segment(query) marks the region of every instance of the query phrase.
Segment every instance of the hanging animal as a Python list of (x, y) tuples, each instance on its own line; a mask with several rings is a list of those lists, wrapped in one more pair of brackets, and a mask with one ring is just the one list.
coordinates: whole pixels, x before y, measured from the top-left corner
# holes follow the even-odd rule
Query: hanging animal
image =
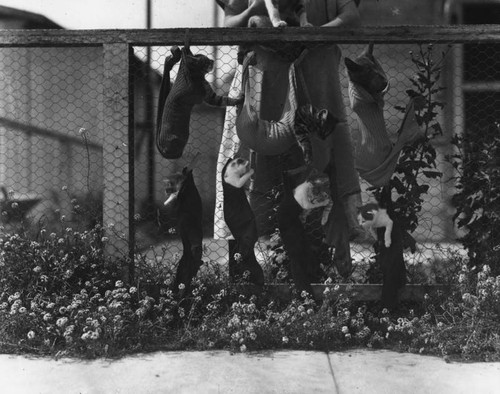
[(225, 221), (235, 240), (234, 249), (230, 250), (230, 278), (238, 280), (243, 279), (247, 270), (249, 274), (248, 280), (252, 283), (258, 286), (263, 286), (264, 282), (264, 276), (263, 271), (256, 258), (254, 248), (258, 238), (256, 219), (248, 201), (245, 189), (245, 185), (250, 179), (254, 172), (247, 160), (238, 157), (227, 161), (221, 173), (223, 190), (223, 209)]
[[(193, 161), (190, 166), (183, 167), (182, 172), (173, 174), (166, 178), (165, 183), (165, 190), (167, 198), (164, 205), (173, 208), (177, 215), (177, 230), (180, 235), (183, 247), (183, 253), (178, 265), (175, 278), (173, 285), (173, 291), (185, 294), (189, 290), (192, 279), (196, 276), (199, 269), (202, 264), (202, 242), (203, 238), (202, 221), (202, 203), (201, 198), (194, 181), (193, 174)], [(179, 284), (184, 284), (184, 291), (179, 291)]]
[(383, 238), (385, 247), (388, 248), (391, 246), (393, 222), (387, 212), (387, 208), (383, 208), (377, 203), (369, 203), (360, 207), (360, 213), (362, 217), (363, 221), (363, 227), (369, 231), (372, 235), (374, 239), (377, 239), (377, 231), (380, 227), (384, 229), (384, 238)]
[(237, 134), (242, 143), (249, 148), (262, 155), (277, 155), (286, 152), (294, 144), (298, 142), (308, 159), (312, 150), (308, 138), (312, 135), (316, 135), (322, 139), (326, 138), (334, 129), (338, 121), (327, 109), (318, 109), (308, 104), (299, 107), (297, 101), (296, 64), (301, 61), (301, 57), (289, 67), (289, 85), (285, 104), (279, 120), (275, 121), (269, 121), (260, 118), (260, 104), (251, 95), (251, 89), (250, 67), (256, 64), (255, 52), (248, 52), (243, 61), (242, 89), (245, 95), (245, 100), (242, 106), (238, 109), (236, 123)]
[[(243, 103), (243, 97), (231, 98), (216, 94), (204, 77), (213, 67), (214, 62), (206, 56), (201, 54), (193, 55), (188, 47), (180, 49), (175, 47), (171, 50), (172, 55), (166, 58), (164, 65), (164, 72), (160, 90), (160, 95), (158, 105), (158, 111), (156, 137), (156, 144), (161, 155), (167, 159), (177, 159), (181, 157), (189, 138), (191, 112), (195, 104), (205, 103), (216, 106), (231, 106)], [(170, 72), (172, 68), (179, 60), (181, 61), (176, 79), (171, 87)]]
[(250, 18), (249, 25), (251, 27), (266, 27), (270, 24), (274, 27), (285, 27), (289, 25), (296, 26), (307, 27), (312, 26), (308, 21), (305, 6), (305, 0), (249, 0), (248, 5), (258, 2), (263, 2), (265, 4), (268, 15), (264, 16), (265, 18), (258, 18), (259, 16)]
[(294, 128), (294, 134), (297, 142), (302, 151), (305, 164), (310, 166), (313, 162), (313, 150), (311, 141), (312, 135), (315, 135), (324, 141), (335, 128), (339, 121), (336, 117), (331, 114), (328, 110), (324, 109), (319, 110), (308, 103), (298, 108), (296, 112)]
[(355, 157), (356, 167), (361, 177), (376, 187), (385, 185), (393, 175), (401, 150), (424, 135), (418, 124), (415, 112), (414, 99), (411, 99), (406, 108), (404, 118), (397, 134), (397, 141), (393, 144), (390, 139), (386, 126), (383, 110), (384, 104), (384, 96), (389, 86), (387, 77), (382, 67), (373, 54), (373, 43), (370, 43), (366, 50), (354, 60), (345, 57), (345, 63), (349, 80), (349, 97), (352, 110), (356, 113), (359, 127), (359, 134), (354, 138), (355, 144)]
[(277, 210), (277, 218), (280, 235), (285, 250), (290, 260), (291, 275), (296, 287), (299, 292), (306, 291), (312, 295), (311, 283), (316, 283), (321, 279), (323, 272), (321, 271), (319, 257), (311, 243), (310, 237), (304, 226), (303, 216), (305, 212), (315, 209), (329, 206), (330, 202), (328, 177), (323, 174), (312, 173), (309, 167), (304, 166), (290, 171), (285, 171), (283, 175), (284, 193)]

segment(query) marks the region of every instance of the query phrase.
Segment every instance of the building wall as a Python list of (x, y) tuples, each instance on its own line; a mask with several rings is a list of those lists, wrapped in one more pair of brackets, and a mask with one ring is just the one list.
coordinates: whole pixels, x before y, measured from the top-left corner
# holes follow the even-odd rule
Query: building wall
[[(0, 92), (0, 144), (2, 151), (0, 157), (0, 184), (22, 195), (35, 195), (44, 201), (36, 208), (38, 217), (44, 215), (46, 210), (62, 209), (62, 214), (67, 214), (70, 208), (68, 199), (70, 194), (81, 196), (87, 193), (89, 186), (92, 192), (102, 191), (102, 154), (99, 148), (101, 143), (102, 63), (101, 49), (96, 48), (1, 48), (0, 53)], [(86, 131), (87, 145), (79, 132), (83, 127)], [(63, 186), (68, 192), (62, 192)]]

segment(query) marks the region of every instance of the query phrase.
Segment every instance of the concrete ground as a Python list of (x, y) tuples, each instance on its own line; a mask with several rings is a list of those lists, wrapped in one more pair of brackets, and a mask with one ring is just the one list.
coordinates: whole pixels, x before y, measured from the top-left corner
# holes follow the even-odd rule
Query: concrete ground
[(500, 393), (500, 363), (447, 363), (440, 358), (384, 351), (357, 350), (341, 353), (330, 353), (297, 351), (233, 354), (226, 351), (206, 352), (162, 352), (126, 357), (119, 360), (103, 360), (85, 361), (70, 359), (55, 360), (22, 356), (0, 355), (0, 392), (4, 394), (24, 393), (70, 394), (105, 393), (195, 393), (256, 393), (260, 394), (277, 393), (383, 394), (402, 393), (421, 394)]

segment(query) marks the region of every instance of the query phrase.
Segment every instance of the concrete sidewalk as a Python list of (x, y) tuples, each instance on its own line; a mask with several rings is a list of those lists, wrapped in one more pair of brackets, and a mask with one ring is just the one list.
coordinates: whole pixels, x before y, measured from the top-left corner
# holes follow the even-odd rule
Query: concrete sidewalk
[(357, 350), (343, 353), (329, 353), (298, 351), (234, 354), (225, 351), (209, 352), (162, 352), (128, 357), (118, 360), (105, 360), (85, 361), (69, 359), (56, 360), (20, 356), (0, 355), (0, 392), (4, 394), (23, 393), (71, 394), (82, 393), (195, 393), (256, 393), (260, 394), (275, 393), (336, 393), (349, 394), (434, 393), (439, 394), (454, 393), (500, 393), (500, 363), (447, 363), (439, 358), (383, 351)]

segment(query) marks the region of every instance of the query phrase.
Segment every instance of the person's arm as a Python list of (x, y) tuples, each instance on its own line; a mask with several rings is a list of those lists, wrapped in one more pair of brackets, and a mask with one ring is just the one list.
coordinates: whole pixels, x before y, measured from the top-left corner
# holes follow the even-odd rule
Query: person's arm
[(254, 1), (251, 5), (247, 7), (242, 11), (238, 12), (228, 6), (225, 8), (224, 27), (247, 27), (250, 18), (255, 15), (267, 15), (267, 12), (264, 1)]
[(336, 18), (335, 18), (322, 26), (326, 27), (355, 27), (360, 25), (360, 17), (358, 9), (354, 1), (350, 1), (340, 6), (340, 9)]

